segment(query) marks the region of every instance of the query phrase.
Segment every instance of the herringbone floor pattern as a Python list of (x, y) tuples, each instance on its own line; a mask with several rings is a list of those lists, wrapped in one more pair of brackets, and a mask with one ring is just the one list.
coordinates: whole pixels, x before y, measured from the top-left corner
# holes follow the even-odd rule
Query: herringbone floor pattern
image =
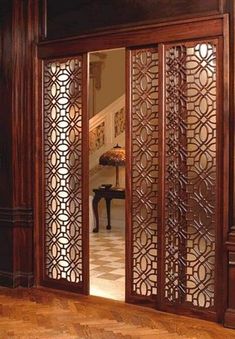
[(39, 338), (51, 339), (74, 338), (110, 339), (123, 338), (150, 339), (154, 338), (165, 339), (176, 339), (180, 338), (185, 339), (208, 339), (212, 338), (221, 339), (230, 339), (235, 338), (235, 331), (225, 329), (220, 325), (198, 320), (172, 315), (166, 314), (149, 309), (94, 297), (81, 296), (77, 296), (41, 289), (8, 289), (0, 288), (0, 338), (30, 338), (34, 339)]

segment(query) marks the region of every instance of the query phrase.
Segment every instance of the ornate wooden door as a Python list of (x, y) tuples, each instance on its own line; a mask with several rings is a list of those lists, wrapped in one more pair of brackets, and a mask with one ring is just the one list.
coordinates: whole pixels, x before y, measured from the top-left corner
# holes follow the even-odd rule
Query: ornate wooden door
[(222, 47), (220, 39), (205, 39), (188, 41), (129, 49), (127, 53), (127, 75), (129, 79), (128, 112), (127, 122), (129, 134), (127, 143), (128, 161), (127, 189), (129, 198), (127, 202), (127, 255), (129, 264), (127, 266), (127, 301), (149, 303), (160, 309), (188, 314), (196, 314), (213, 320), (218, 316), (221, 303), (219, 290), (221, 285), (221, 258), (218, 254), (221, 250), (223, 226), (221, 216), (222, 196), (220, 192), (223, 172), (222, 138), (223, 126), (223, 113), (221, 109)]
[(79, 56), (61, 59), (45, 60), (43, 64), (43, 151), (44, 155), (43, 178), (44, 199), (43, 204), (43, 231), (41, 284), (46, 286), (84, 293), (88, 293), (89, 261), (88, 241), (89, 229), (88, 186), (87, 182), (88, 174), (88, 139), (87, 96), (87, 55)]
[(127, 180), (127, 219), (126, 223), (127, 231), (127, 259), (126, 282), (127, 280), (126, 297), (127, 301), (132, 301), (155, 302), (157, 294), (158, 264), (158, 229), (159, 169), (159, 83), (159, 56), (157, 46), (138, 49), (133, 49), (128, 51), (127, 60), (127, 73), (130, 78), (130, 86), (128, 89), (130, 100), (128, 104), (129, 108), (129, 118), (127, 122), (129, 134), (126, 143), (128, 164), (127, 162), (127, 173), (129, 174)]
[[(38, 223), (43, 224), (41, 281), (43, 285), (88, 293), (88, 187), (87, 183), (88, 167), (87, 71), (86, 55), (80, 54), (86, 51), (127, 47), (126, 65), (127, 69), (126, 92), (127, 96), (126, 145), (127, 162), (126, 199), (126, 301), (149, 304), (161, 310), (194, 315), (213, 320), (221, 320), (225, 303), (222, 294), (225, 256), (222, 245), (225, 238), (228, 216), (226, 204), (228, 193), (228, 135), (228, 114), (224, 97), (228, 83), (223, 73), (227, 62), (225, 43), (227, 33), (226, 18), (218, 17), (169, 24), (162, 26), (142, 28), (107, 34), (105, 39), (103, 33), (59, 42), (43, 42), (39, 49), (39, 56), (44, 60), (43, 69), (43, 137), (42, 182), (44, 190), (42, 220)], [(51, 54), (66, 57), (50, 60)], [(69, 56), (77, 51), (78, 57)]]

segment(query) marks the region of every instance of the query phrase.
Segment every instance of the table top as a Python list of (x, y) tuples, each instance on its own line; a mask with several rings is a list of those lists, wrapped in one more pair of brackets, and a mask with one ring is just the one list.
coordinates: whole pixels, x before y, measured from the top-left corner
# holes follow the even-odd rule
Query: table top
[(101, 186), (100, 187), (93, 189), (93, 191), (95, 194), (96, 195), (104, 197), (117, 198), (124, 199), (125, 197), (125, 189), (123, 188), (116, 188), (114, 187), (108, 188)]

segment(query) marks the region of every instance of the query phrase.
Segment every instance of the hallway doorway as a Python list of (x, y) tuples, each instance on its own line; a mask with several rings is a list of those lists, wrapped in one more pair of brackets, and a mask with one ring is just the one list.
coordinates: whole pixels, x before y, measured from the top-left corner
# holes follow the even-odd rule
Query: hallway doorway
[[(89, 120), (95, 117), (95, 107), (98, 99), (94, 95), (88, 106), (89, 87), (101, 86), (94, 76), (88, 81), (89, 53), (96, 53), (93, 67), (101, 67), (106, 49), (125, 47), (125, 64), (126, 72), (125, 83), (126, 105), (125, 124), (126, 176), (125, 199), (126, 203), (125, 224), (125, 302), (151, 306), (159, 310), (197, 316), (219, 322), (223, 313), (223, 297), (219, 293), (223, 283), (223, 265), (222, 248), (226, 198), (224, 156), (223, 134), (226, 123), (222, 107), (223, 79), (223, 51), (220, 34), (215, 35), (213, 22), (208, 19), (205, 23), (209, 29), (204, 33), (196, 21), (190, 24), (194, 29), (188, 32), (186, 23), (173, 24), (162, 31), (160, 26), (151, 31), (141, 28), (141, 32), (107, 33), (107, 39), (102, 35), (73, 42), (64, 42), (70, 49), (62, 50), (60, 44), (56, 55), (51, 55), (52, 49), (45, 49), (46, 58), (43, 62), (43, 93), (42, 159), (38, 166), (42, 174), (41, 195), (43, 199), (39, 215), (41, 248), (40, 267), (40, 283), (45, 286), (63, 289), (89, 295), (89, 281), (100, 279), (99, 270), (103, 276), (119, 275), (116, 269), (100, 258), (100, 248), (103, 260), (110, 256), (110, 249), (114, 244), (107, 245), (117, 229), (114, 224), (111, 230), (106, 229), (106, 219), (94, 235), (89, 217), (94, 190), (110, 192), (107, 184), (113, 185), (113, 179), (97, 181), (89, 188), (89, 155)], [(96, 161), (106, 152), (102, 149), (104, 124), (99, 120), (95, 128), (95, 148), (100, 145), (100, 156), (95, 155)], [(100, 219), (105, 218), (105, 208), (99, 205)], [(110, 173), (116, 169), (105, 165), (105, 171)], [(109, 152), (116, 143), (110, 143)], [(98, 274), (92, 277), (92, 270)], [(89, 255), (94, 259), (90, 264)]]
[[(107, 298), (124, 301), (125, 299), (125, 201), (124, 197), (125, 189), (125, 122), (126, 118), (125, 103), (125, 49), (117, 49), (115, 50), (105, 50), (89, 53), (89, 98), (88, 102), (89, 118), (89, 199), (90, 259), (90, 294)], [(97, 215), (95, 216), (92, 204), (96, 204)], [(109, 208), (110, 220), (107, 219), (107, 214)], [(121, 193), (118, 199), (117, 193)]]

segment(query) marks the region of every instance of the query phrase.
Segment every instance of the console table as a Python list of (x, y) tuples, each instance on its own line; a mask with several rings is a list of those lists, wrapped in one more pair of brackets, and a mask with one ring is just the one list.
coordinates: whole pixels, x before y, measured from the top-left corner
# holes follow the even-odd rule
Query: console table
[(110, 212), (111, 200), (114, 199), (125, 199), (125, 190), (123, 189), (107, 188), (103, 188), (102, 186), (96, 189), (93, 189), (94, 194), (95, 193), (92, 204), (93, 204), (93, 210), (94, 212), (96, 225), (92, 232), (96, 233), (99, 232), (99, 224), (98, 205), (99, 201), (103, 198), (104, 198), (106, 202), (107, 216), (108, 224), (106, 228), (109, 230), (111, 229), (110, 218)]

